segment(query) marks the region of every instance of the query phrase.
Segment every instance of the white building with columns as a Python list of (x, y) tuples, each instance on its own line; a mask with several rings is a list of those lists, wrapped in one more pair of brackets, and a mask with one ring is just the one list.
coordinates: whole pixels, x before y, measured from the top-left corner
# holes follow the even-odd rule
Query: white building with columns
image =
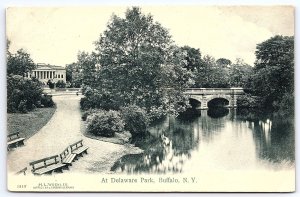
[(47, 64), (39, 64), (41, 63), (37, 64), (37, 68), (30, 73), (27, 74), (28, 77), (36, 77), (40, 81), (46, 84), (49, 80), (55, 83), (60, 80), (64, 81), (66, 84), (66, 70), (64, 67), (51, 65)]

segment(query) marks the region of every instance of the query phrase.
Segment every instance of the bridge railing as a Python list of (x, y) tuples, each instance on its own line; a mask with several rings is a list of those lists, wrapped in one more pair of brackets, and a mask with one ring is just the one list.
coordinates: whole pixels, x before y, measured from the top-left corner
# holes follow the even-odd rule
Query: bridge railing
[(187, 88), (185, 92), (185, 94), (244, 94), (244, 92), (243, 88)]

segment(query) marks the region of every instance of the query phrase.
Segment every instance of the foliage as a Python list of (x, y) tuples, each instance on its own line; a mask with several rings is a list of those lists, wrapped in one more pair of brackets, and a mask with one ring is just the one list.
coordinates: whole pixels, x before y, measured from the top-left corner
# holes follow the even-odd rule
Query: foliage
[(209, 88), (226, 88), (230, 86), (229, 72), (229, 68), (225, 67), (222, 66), (224, 65), (217, 64), (214, 58), (208, 55), (207, 55), (203, 57), (202, 64), (196, 71), (195, 74), (195, 83), (194, 87)]
[(237, 106), (240, 108), (256, 108), (261, 107), (260, 102), (261, 98), (260, 98), (256, 96), (252, 96), (251, 94), (246, 94), (244, 95), (240, 95), (237, 100)]
[(27, 100), (21, 100), (18, 106), (18, 111), (22, 113), (27, 113), (28, 112), (27, 107)]
[(184, 67), (188, 70), (193, 72), (197, 69), (199, 69), (202, 64), (201, 53), (200, 54), (200, 49), (196, 49), (188, 46), (183, 46), (185, 47), (181, 47), (181, 49), (185, 54), (186, 65)]
[(91, 89), (89, 86), (84, 92), (85, 92), (85, 97), (81, 98), (80, 104), (81, 108), (82, 109), (86, 110), (92, 108), (101, 108), (106, 110), (113, 109), (118, 110), (120, 107), (120, 105), (116, 100), (114, 96), (108, 93), (103, 92), (105, 91), (100, 91), (95, 89)]
[(294, 99), (294, 94), (292, 93), (286, 92), (282, 97), (281, 101), (277, 103), (277, 102), (274, 103), (274, 107), (279, 110), (278, 111), (279, 116), (287, 118), (288, 116), (293, 117), (295, 112), (294, 113), (295, 108)]
[[(192, 73), (186, 67), (186, 61), (183, 51), (178, 47), (174, 46), (168, 31), (157, 22), (154, 21), (151, 15), (146, 15), (142, 14), (140, 8), (134, 7), (127, 10), (124, 19), (113, 15), (107, 26), (107, 30), (100, 36), (99, 40), (95, 43), (97, 52), (92, 54), (82, 53), (78, 55), (78, 64), (82, 69), (82, 78), (84, 86), (86, 99), (82, 99), (81, 106), (84, 109), (92, 108), (119, 109), (124, 106), (135, 105), (146, 110), (148, 114), (152, 108), (164, 110), (168, 110), (167, 106), (174, 106), (173, 111), (186, 107), (186, 99), (183, 95), (183, 89), (190, 86)], [(174, 94), (170, 96), (164, 93), (167, 88), (174, 88)], [(169, 105), (170, 101), (175, 104)], [(169, 97), (173, 99), (168, 101)], [(180, 106), (176, 103), (181, 103)]]
[(7, 78), (7, 111), (10, 112), (22, 112), (24, 113), (33, 109), (37, 106), (39, 106), (40, 101), (42, 93), (42, 89), (40, 83), (40, 82), (35, 79), (31, 79), (25, 78), (19, 75), (9, 75)]
[(80, 88), (82, 83), (83, 74), (82, 73), (81, 65), (78, 64), (78, 62), (76, 63), (68, 64), (66, 67), (66, 81), (71, 83), (69, 87), (74, 88)]
[(65, 69), (66, 67), (66, 81), (71, 82), (72, 82), (72, 75), (75, 70), (76, 64), (75, 63), (71, 63), (71, 64), (66, 65)]
[(66, 83), (62, 80), (58, 80), (56, 83), (56, 87), (59, 88), (65, 88), (66, 87)]
[(217, 66), (226, 67), (231, 67), (229, 66), (233, 63), (228, 59), (224, 58), (220, 58), (215, 62), (219, 65)]
[(52, 96), (51, 95), (43, 94), (42, 93), (41, 100), (40, 101), (43, 106), (46, 107), (53, 107), (54, 105), (54, 101), (53, 103)]
[(86, 121), (88, 116), (92, 114), (97, 112), (99, 109), (89, 109), (84, 111), (83, 111), (81, 119), (84, 121)]
[(97, 65), (98, 67), (97, 61), (98, 63), (97, 56), (95, 53), (90, 54), (85, 52), (79, 52), (77, 56), (77, 65), (76, 72), (74, 72), (75, 76), (74, 74), (73, 78), (78, 81), (75, 83), (78, 83), (79, 78), (77, 77), (80, 77), (81, 83), (88, 86), (93, 87), (96, 85), (96, 80), (97, 82), (96, 76), (96, 72), (98, 69)]
[(167, 112), (168, 114), (167, 110), (164, 109), (163, 106), (155, 107), (157, 106), (152, 106), (148, 112), (147, 114), (148, 116), (149, 122), (152, 123), (156, 121), (161, 120), (168, 115)]
[(124, 121), (123, 121), (119, 112), (111, 110), (107, 111), (103, 110), (99, 110), (99, 111), (88, 116), (87, 121), (87, 131), (92, 133), (96, 135), (107, 137), (113, 137), (115, 134), (115, 132), (120, 132), (124, 131)]
[(48, 85), (50, 89), (54, 89), (55, 84), (50, 80), (48, 80), (47, 85)]
[(125, 130), (129, 131), (134, 135), (141, 134), (145, 134), (146, 132), (147, 127), (149, 124), (149, 122), (146, 111), (139, 107), (135, 105), (131, 105), (131, 106), (121, 108), (121, 114), (123, 119), (125, 123)]
[(24, 74), (30, 72), (34, 69), (36, 68), (36, 66), (28, 53), (23, 49), (19, 49), (16, 53), (17, 54), (11, 54), (8, 50), (7, 53), (7, 74), (9, 75), (11, 74), (24, 76)]
[(252, 67), (244, 62), (243, 60), (239, 59), (238, 58), (234, 64), (231, 64), (230, 71), (230, 82), (229, 82), (231, 87), (239, 87), (248, 88), (249, 86), (249, 82), (250, 78), (253, 74), (253, 67)]
[(293, 95), (294, 88), (294, 37), (280, 36), (275, 36), (257, 45), (256, 55), (256, 59), (253, 77), (249, 80), (251, 80), (251, 87), (255, 95), (262, 97), (262, 103), (265, 107), (274, 109), (278, 108), (278, 103), (282, 102), (283, 104), (285, 99), (294, 100), (294, 93)]
[(96, 43), (96, 48), (100, 57), (101, 71), (101, 77), (99, 77), (101, 84), (97, 84), (110, 94), (115, 96), (121, 106), (128, 104), (136, 104), (140, 106), (149, 108), (158, 103), (162, 93), (156, 91), (160, 88), (159, 79), (161, 66), (164, 62), (166, 56), (168, 52), (168, 48), (171, 43), (170, 37), (167, 30), (158, 23), (153, 22), (152, 16), (148, 15), (146, 16), (142, 14), (139, 8), (134, 7), (134, 8), (127, 10), (125, 19), (113, 15), (111, 20), (108, 25), (108, 28)]

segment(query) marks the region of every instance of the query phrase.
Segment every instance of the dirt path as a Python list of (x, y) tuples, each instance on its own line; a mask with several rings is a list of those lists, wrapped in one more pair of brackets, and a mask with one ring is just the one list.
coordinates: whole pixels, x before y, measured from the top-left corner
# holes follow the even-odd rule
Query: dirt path
[(59, 96), (53, 97), (54, 101), (57, 105), (57, 109), (55, 113), (48, 123), (35, 135), (25, 141), (25, 146), (19, 147), (8, 152), (7, 157), (7, 167), (10, 172), (14, 173), (26, 167), (30, 170), (29, 162), (37, 160), (54, 155), (59, 154), (69, 145), (83, 138), (83, 143), (89, 147), (88, 154), (76, 161), (67, 173), (77, 172), (78, 173), (109, 173), (110, 168), (117, 159), (126, 154), (132, 154), (141, 152), (141, 149), (128, 145), (121, 145), (104, 142), (88, 138), (83, 135), (81, 131), (83, 124), (81, 120), (81, 117), (79, 105), (80, 96), (72, 95), (68, 95), (64, 96)]

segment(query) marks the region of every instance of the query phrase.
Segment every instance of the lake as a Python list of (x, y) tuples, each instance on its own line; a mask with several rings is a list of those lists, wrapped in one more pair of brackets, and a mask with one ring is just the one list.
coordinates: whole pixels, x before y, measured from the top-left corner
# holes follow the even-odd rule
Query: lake
[(224, 108), (214, 108), (207, 110), (195, 110), (191, 109), (177, 117), (170, 116), (161, 121), (154, 124), (149, 128), (149, 135), (135, 138), (132, 143), (144, 150), (144, 153), (135, 155), (126, 155), (117, 161), (111, 169), (111, 171), (130, 174), (148, 173), (159, 174), (192, 172), (196, 168), (204, 171), (219, 170), (260, 170), (272, 171), (290, 169), (294, 169), (295, 151), (294, 147), (295, 142), (294, 125), (293, 119), (276, 118), (276, 114), (264, 114), (245, 109), (241, 110)]

